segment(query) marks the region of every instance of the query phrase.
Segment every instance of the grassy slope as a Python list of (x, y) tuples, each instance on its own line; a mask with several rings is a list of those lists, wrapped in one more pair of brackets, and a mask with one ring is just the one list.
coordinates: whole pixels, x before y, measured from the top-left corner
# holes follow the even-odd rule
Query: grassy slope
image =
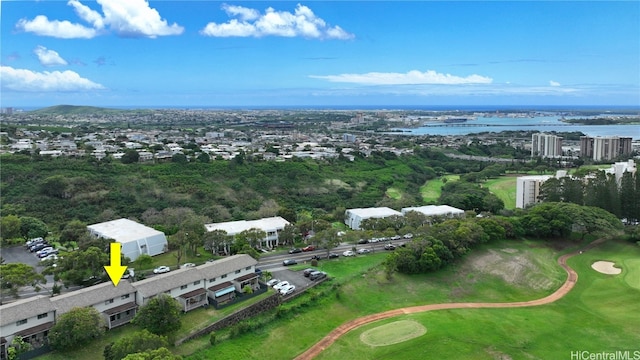
[[(420, 187), (420, 192), (425, 203), (433, 203), (437, 202), (439, 198), (441, 193), (441, 189), (444, 184), (440, 178), (427, 181), (424, 185)], [(459, 175), (445, 175), (444, 177), (449, 181), (454, 181), (459, 180)]]
[(516, 176), (504, 176), (494, 179), (490, 179), (483, 183), (483, 186), (486, 187), (494, 194), (504, 202), (506, 209), (515, 209), (516, 197)]
[[(572, 351), (582, 350), (594, 352), (637, 349), (640, 342), (640, 288), (635, 280), (626, 280), (640, 278), (640, 268), (636, 266), (640, 250), (637, 246), (618, 242), (609, 242), (578, 257), (574, 257), (568, 262), (579, 274), (579, 280), (576, 286), (567, 296), (552, 304), (539, 307), (512, 309), (487, 309), (439, 311), (400, 317), (367, 325), (348, 334), (324, 352), (318, 359), (369, 359), (373, 358), (398, 359), (430, 358), (447, 359), (491, 359), (500, 358), (527, 359), (531, 358), (546, 359), (570, 358)], [(382, 324), (405, 319), (417, 320), (427, 328), (427, 333), (421, 337), (399, 344), (375, 348), (364, 345), (359, 339), (361, 333)], [(612, 260), (623, 267), (623, 275), (613, 276), (597, 273), (589, 267), (594, 261), (603, 259)]]
[[(515, 301), (541, 297), (553, 291), (564, 280), (565, 274), (554, 264), (558, 253), (546, 247), (541, 247), (536, 243), (526, 242), (507, 242), (490, 245), (486, 245), (484, 250), (474, 251), (463, 264), (450, 267), (432, 274), (408, 276), (404, 275), (395, 275), (393, 281), (387, 281), (380, 271), (380, 262), (384, 259), (384, 255), (376, 254), (369, 256), (322, 263), (323, 270), (334, 276), (346, 276), (355, 270), (353, 264), (349, 265), (350, 260), (361, 261), (372, 266), (374, 270), (357, 276), (345, 283), (336, 297), (324, 299), (316, 305), (293, 317), (278, 321), (254, 332), (216, 345), (193, 355), (187, 359), (237, 359), (239, 355), (244, 359), (290, 359), (303, 351), (340, 324), (360, 316), (400, 307), (431, 303), (467, 301)], [(518, 253), (512, 256), (525, 256), (533, 261), (556, 285), (551, 289), (535, 289), (522, 285), (512, 286), (501, 279), (486, 272), (472, 271), (466, 264), (488, 253), (491, 247), (517, 249)], [(338, 353), (335, 357), (348, 358)]]

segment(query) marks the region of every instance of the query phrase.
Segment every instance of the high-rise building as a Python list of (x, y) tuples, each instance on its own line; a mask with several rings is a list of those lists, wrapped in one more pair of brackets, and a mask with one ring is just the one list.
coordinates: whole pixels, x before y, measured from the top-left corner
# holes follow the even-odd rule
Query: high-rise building
[(530, 205), (538, 202), (538, 198), (540, 191), (540, 187), (544, 182), (553, 177), (549, 175), (541, 175), (539, 176), (525, 176), (517, 178), (516, 189), (516, 208), (524, 208)]
[(582, 136), (580, 139), (580, 146), (581, 156), (590, 158), (595, 161), (608, 160), (612, 160), (620, 156), (631, 154), (631, 149), (632, 137), (620, 137), (616, 136), (604, 137), (595, 137)]
[(562, 155), (562, 137), (554, 135), (542, 133), (534, 133), (532, 136), (532, 141), (531, 156), (534, 157), (539, 156), (543, 158), (549, 158), (558, 157)]

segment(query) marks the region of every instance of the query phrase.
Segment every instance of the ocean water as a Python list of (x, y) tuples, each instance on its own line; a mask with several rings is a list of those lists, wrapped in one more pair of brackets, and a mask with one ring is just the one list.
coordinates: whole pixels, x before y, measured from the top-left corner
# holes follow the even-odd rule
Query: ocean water
[(520, 131), (561, 132), (581, 132), (586, 135), (595, 137), (600, 136), (616, 136), (631, 137), (635, 140), (640, 139), (640, 125), (591, 125), (573, 124), (565, 123), (560, 120), (562, 116), (535, 116), (537, 117), (518, 118), (496, 117), (479, 117), (475, 120), (470, 120), (464, 123), (445, 124), (439, 123), (430, 124), (417, 128), (398, 128), (394, 130), (401, 130), (408, 135), (464, 135), (485, 132)]

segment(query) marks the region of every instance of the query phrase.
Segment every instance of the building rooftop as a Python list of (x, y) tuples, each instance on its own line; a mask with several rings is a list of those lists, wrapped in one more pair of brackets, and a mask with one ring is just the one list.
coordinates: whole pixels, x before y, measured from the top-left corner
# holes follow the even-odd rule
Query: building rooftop
[(402, 213), (387, 207), (377, 207), (375, 208), (360, 208), (348, 209), (347, 211), (355, 215), (359, 216), (363, 218), (370, 217), (386, 217), (395, 215), (402, 216)]
[(408, 207), (401, 210), (403, 214), (412, 211), (416, 211), (421, 213), (427, 216), (436, 216), (452, 214), (464, 214), (464, 210), (449, 206), (450, 205), (427, 205), (429, 206), (413, 207)]
[(2, 305), (2, 314), (0, 317), (0, 326), (4, 326), (21, 320), (30, 318), (40, 314), (47, 313), (55, 309), (48, 296), (40, 295), (38, 296), (19, 300), (9, 304)]
[(283, 228), (290, 223), (282, 217), (276, 216), (278, 217), (273, 217), (247, 221), (245, 220), (226, 222), (209, 224), (205, 224), (207, 231), (220, 230), (226, 231), (228, 235), (234, 235), (253, 228), (259, 229), (267, 232)]
[(54, 305), (55, 309), (61, 313), (69, 312), (73, 307), (83, 307), (96, 305), (108, 300), (113, 299), (128, 294), (133, 294), (137, 290), (127, 281), (124, 280), (119, 282), (117, 287), (110, 281), (85, 288), (67, 293), (51, 298), (51, 301)]
[(102, 237), (113, 239), (120, 243), (124, 243), (158, 235), (165, 235), (162, 232), (128, 219), (119, 219), (110, 221), (86, 226), (93, 233)]

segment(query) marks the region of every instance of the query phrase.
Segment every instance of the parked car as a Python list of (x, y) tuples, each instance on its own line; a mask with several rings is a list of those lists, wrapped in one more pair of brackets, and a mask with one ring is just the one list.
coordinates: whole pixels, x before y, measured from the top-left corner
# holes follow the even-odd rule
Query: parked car
[(309, 276), (310, 280), (316, 280), (321, 279), (326, 277), (328, 275), (324, 272), (320, 271), (313, 271)]
[(290, 294), (294, 292), (296, 288), (294, 285), (290, 285), (288, 286), (283, 288), (279, 290), (281, 295), (285, 296)]
[(302, 251), (307, 252), (307, 251), (311, 251), (315, 250), (315, 246), (311, 245), (309, 245), (307, 246), (303, 248), (302, 247)]
[(54, 249), (50, 250), (42, 251), (36, 255), (40, 258), (43, 258), (49, 255), (56, 254), (58, 254), (58, 250), (57, 249)]
[(181, 268), (186, 268), (193, 267), (197, 266), (193, 263), (186, 263), (184, 264), (183, 264), (179, 267)]
[(271, 287), (275, 285), (281, 281), (278, 279), (272, 278), (274, 279), (269, 280), (266, 284)]
[(160, 266), (156, 268), (153, 271), (154, 274), (159, 274), (166, 273), (170, 271), (170, 268), (167, 266)]
[(366, 254), (371, 252), (370, 250), (365, 248), (362, 248), (357, 250), (357, 254)]
[(365, 239), (361, 239), (356, 243), (361, 244), (366, 244), (370, 241), (366, 239)]
[(289, 250), (289, 254), (300, 253), (302, 252), (302, 250), (298, 248), (293, 248)]
[(297, 261), (293, 259), (288, 259), (283, 261), (283, 266), (288, 266), (297, 264)]
[(254, 272), (259, 276), (262, 276), (263, 272), (260, 268), (255, 268)]
[(412, 233), (408, 233), (404, 235), (403, 238), (405, 239), (409, 239), (413, 238), (413, 234)]
[(273, 286), (273, 289), (277, 290), (275, 291), (280, 291), (281, 289), (290, 285), (291, 284), (287, 281), (282, 281)]
[(343, 251), (343, 256), (348, 257), (355, 256), (355, 253), (353, 251), (349, 250), (348, 250), (344, 252)]
[(46, 247), (47, 247), (51, 246), (46, 242), (42, 242), (31, 246), (29, 249), (32, 252), (36, 252)]
[(396, 235), (390, 238), (392, 240), (397, 240), (401, 239), (401, 236), (400, 235)]
[(135, 276), (135, 271), (131, 268), (127, 268), (122, 277), (122, 279), (127, 279), (136, 277)]
[(316, 269), (312, 268), (308, 268), (303, 271), (303, 275), (306, 277), (310, 277), (308, 276), (313, 272), (317, 271)]
[(372, 238), (367, 241), (370, 243), (376, 243), (380, 241), (380, 239), (378, 238)]
[(396, 246), (390, 243), (388, 245), (387, 243), (384, 247), (385, 250), (395, 250), (396, 248)]
[(335, 258), (339, 258), (339, 254), (335, 253), (330, 253), (327, 257), (327, 259)]
[(41, 258), (40, 261), (42, 262), (50, 260), (52, 260), (54, 261), (58, 259), (58, 257), (54, 252), (53, 254), (49, 254)]
[(50, 246), (47, 246), (35, 252), (37, 256), (40, 256), (40, 254), (45, 253), (47, 253), (53, 250), (54, 248)]
[(42, 237), (38, 237), (36, 238), (31, 239), (27, 241), (26, 240), (25, 246), (28, 248), (34, 245), (45, 241)]

